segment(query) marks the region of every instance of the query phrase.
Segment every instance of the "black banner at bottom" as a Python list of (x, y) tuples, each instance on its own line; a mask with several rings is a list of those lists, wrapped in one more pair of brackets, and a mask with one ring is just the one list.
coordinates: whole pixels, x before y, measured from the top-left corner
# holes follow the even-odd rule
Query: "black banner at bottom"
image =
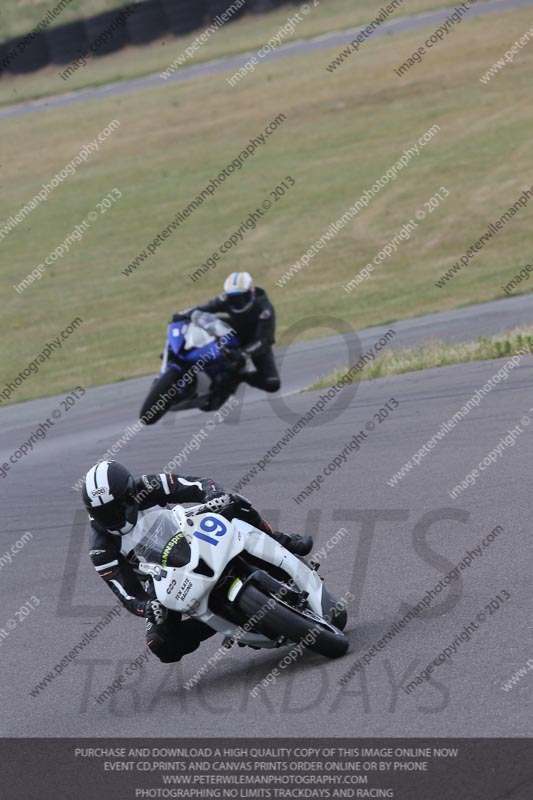
[(399, 800), (531, 800), (533, 796), (533, 739), (360, 739), (340, 738), (156, 739), (121, 739), (0, 739), (0, 797), (13, 800), (129, 800), (160, 798), (392, 798)]

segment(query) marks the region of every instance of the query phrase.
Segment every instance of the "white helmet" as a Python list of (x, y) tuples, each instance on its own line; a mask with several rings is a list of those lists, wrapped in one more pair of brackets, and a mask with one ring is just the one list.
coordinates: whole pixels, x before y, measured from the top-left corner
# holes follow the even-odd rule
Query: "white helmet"
[(255, 297), (255, 291), (253, 279), (248, 272), (234, 272), (228, 276), (224, 284), (224, 292), (228, 295), (229, 303), (231, 310), (236, 313), (240, 313), (249, 309), (253, 304)]
[(82, 494), (84, 504), (90, 516), (95, 522), (106, 530), (125, 534), (131, 532), (137, 523), (139, 508), (139, 503), (135, 495), (135, 482), (134, 477), (128, 469), (118, 462), (112, 461), (103, 461), (92, 467), (87, 473)]

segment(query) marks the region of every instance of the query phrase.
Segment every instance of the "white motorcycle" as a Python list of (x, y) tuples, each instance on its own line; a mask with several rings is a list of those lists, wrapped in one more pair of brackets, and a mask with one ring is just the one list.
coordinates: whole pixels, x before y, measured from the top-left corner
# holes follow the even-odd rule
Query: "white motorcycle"
[(269, 536), (240, 519), (228, 520), (218, 512), (228, 507), (231, 497), (224, 496), (191, 508), (155, 509), (145, 513), (136, 528), (134, 550), (139, 560), (139, 570), (152, 578), (157, 598), (166, 608), (199, 620), (224, 636), (224, 646), (229, 647), (236, 643), (257, 648), (274, 648), (289, 643), (299, 643), (328, 658), (342, 657), (348, 650), (349, 641), (342, 632), (347, 620), (346, 612), (326, 590), (316, 564), (309, 565), (288, 551)]

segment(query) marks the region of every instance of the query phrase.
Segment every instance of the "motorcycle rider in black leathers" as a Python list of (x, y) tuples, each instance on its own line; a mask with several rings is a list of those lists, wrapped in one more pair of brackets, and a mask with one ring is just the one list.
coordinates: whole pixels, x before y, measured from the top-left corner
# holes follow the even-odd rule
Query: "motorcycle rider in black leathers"
[[(235, 331), (244, 355), (249, 355), (256, 370), (238, 372), (238, 378), (249, 385), (267, 392), (275, 392), (280, 389), (281, 383), (272, 348), (275, 338), (275, 311), (264, 289), (255, 286), (249, 273), (245, 272), (229, 274), (225, 282), (223, 293), (213, 298), (204, 304), (187, 309), (184, 313), (189, 314), (196, 310), (212, 313), (223, 313), (227, 321)], [(202, 410), (213, 410), (221, 405), (235, 389), (235, 383), (222, 376), (220, 383), (211, 387), (213, 396)], [(179, 313), (173, 316), (173, 322), (181, 319), (183, 315)]]
[[(123, 465), (113, 461), (103, 461), (92, 467), (87, 473), (83, 490), (83, 501), (91, 521), (90, 557), (95, 568), (126, 609), (137, 616), (145, 618), (147, 646), (163, 663), (177, 662), (185, 655), (197, 649), (201, 642), (213, 635), (214, 631), (199, 620), (189, 619), (183, 620), (178, 612), (169, 611), (157, 601), (151, 579), (138, 570), (138, 560), (133, 551), (133, 533), (138, 521), (146, 511), (155, 507), (187, 503), (203, 503), (224, 495), (222, 487), (213, 480), (193, 477), (184, 477), (169, 473), (143, 475), (136, 479)], [(273, 538), (295, 555), (304, 556), (311, 551), (313, 543), (311, 537), (274, 532), (247, 499), (239, 495), (230, 495), (231, 501), (223, 512), (228, 519), (237, 518), (244, 520)]]

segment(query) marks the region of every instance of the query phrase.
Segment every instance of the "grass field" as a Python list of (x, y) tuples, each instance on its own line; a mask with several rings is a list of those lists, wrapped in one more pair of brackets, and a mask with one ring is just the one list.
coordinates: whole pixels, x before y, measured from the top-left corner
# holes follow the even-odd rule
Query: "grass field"
[[(300, 13), (301, 23), (295, 15), (299, 12), (299, 4), (288, 4), (269, 14), (259, 15), (248, 15), (216, 31), (193, 55), (186, 65), (203, 62), (211, 59), (259, 49), (286, 24), (288, 17), (296, 19), (293, 33), (283, 37), (283, 43), (365, 23), (378, 13), (381, 3), (376, 0), (360, 0), (355, 7), (351, 0), (313, 0), (309, 4), (310, 11), (306, 14)], [(20, 101), (74, 90), (163, 71), (178, 58), (203, 29), (182, 37), (168, 36), (146, 47), (130, 47), (109, 56), (94, 58), (84, 67), (74, 72), (66, 81), (58, 74), (66, 68), (54, 66), (26, 76), (7, 76), (0, 80), (0, 104), (8, 104)], [(2, 20), (17, 28), (16, 33), (24, 33), (39, 21), (46, 12), (50, 0), (31, 7), (14, 8), (15, 0), (7, 0), (7, 10), (2, 13)], [(58, 19), (62, 22), (102, 10), (119, 5), (113, 0), (74, 0)], [(395, 11), (391, 18), (414, 14), (428, 10), (454, 5), (453, 0), (410, 0)], [(31, 22), (28, 16), (31, 10)]]
[[(502, 358), (509, 358), (517, 353), (533, 353), (533, 326), (515, 328), (504, 335), (497, 335), (489, 338), (481, 337), (474, 341), (451, 343), (438, 340), (427, 342), (418, 347), (407, 347), (394, 350), (388, 350), (376, 360), (368, 363), (360, 372), (348, 376), (351, 383), (457, 364)], [(330, 387), (342, 378), (350, 365), (346, 365), (346, 369), (339, 369), (330, 375), (308, 387), (307, 391)]]
[[(1, 327), (3, 348), (1, 387), (14, 377), (78, 314), (85, 322), (38, 373), (25, 381), (13, 401), (156, 371), (168, 314), (217, 293), (227, 272), (246, 268), (267, 288), (277, 308), (280, 334), (296, 319), (316, 313), (339, 317), (358, 328), (504, 296), (502, 288), (530, 258), (531, 208), (526, 206), (443, 290), (433, 284), (532, 182), (528, 169), (533, 154), (531, 90), (532, 46), (485, 86), (478, 79), (530, 25), (529, 10), (465, 22), (402, 79), (392, 72), (432, 30), (368, 42), (333, 74), (324, 67), (337, 53), (328, 51), (263, 65), (236, 87), (230, 88), (221, 75), (4, 121), (2, 218), (16, 212), (114, 118), (121, 124), (94, 155), (0, 242), (2, 253), (1, 289), (4, 300)], [(281, 112), (287, 119), (247, 161), (129, 278), (121, 272), (200, 190)], [(281, 289), (274, 283), (423, 133), (436, 124), (441, 131), (363, 210)], [(288, 174), (297, 182), (228, 255), (195, 284), (187, 278), (208, 258)], [(443, 185), (451, 193), (379, 267), (350, 294), (342, 289)], [(20, 295), (13, 288), (93, 210), (99, 215), (80, 241)], [(123, 196), (101, 216), (96, 204), (116, 186)], [(323, 325), (305, 331), (308, 337), (332, 333)]]

